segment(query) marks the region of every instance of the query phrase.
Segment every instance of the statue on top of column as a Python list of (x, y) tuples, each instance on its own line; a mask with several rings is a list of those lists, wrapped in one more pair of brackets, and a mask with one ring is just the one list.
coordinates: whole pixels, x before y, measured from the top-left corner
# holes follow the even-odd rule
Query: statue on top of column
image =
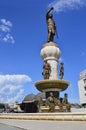
[(49, 13), (55, 8), (51, 7), (47, 12), (46, 15), (46, 19), (48, 30), (48, 42), (53, 41), (55, 34), (57, 35), (58, 38), (57, 30), (56, 32), (56, 27), (55, 23), (53, 19), (53, 14)]

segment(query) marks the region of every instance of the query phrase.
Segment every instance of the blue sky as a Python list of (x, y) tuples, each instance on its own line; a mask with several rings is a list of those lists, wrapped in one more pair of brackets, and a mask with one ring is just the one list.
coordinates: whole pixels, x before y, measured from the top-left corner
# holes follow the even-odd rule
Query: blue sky
[(57, 31), (59, 36), (58, 40), (55, 36), (54, 41), (57, 42), (60, 48), (61, 52), (61, 59), (64, 63), (65, 72), (64, 79), (69, 81), (70, 85), (68, 89), (60, 94), (61, 97), (63, 97), (64, 93), (68, 93), (70, 102), (79, 102), (78, 86), (77, 83), (79, 79), (79, 76), (80, 72), (86, 69), (86, 58), (85, 60), (86, 54), (86, 0), (51, 0), (0, 0), (0, 102), (12, 102), (19, 101), (21, 102), (25, 96), (26, 95), (32, 93), (36, 94), (40, 92), (34, 88), (34, 83), (39, 80), (42, 80), (43, 78), (41, 74), (42, 70), (43, 62), (40, 56), (40, 51), (42, 46), (47, 40), (47, 29), (46, 20), (45, 16), (46, 12), (50, 6), (54, 6), (54, 10), (55, 9), (53, 13), (55, 22), (57, 27)]

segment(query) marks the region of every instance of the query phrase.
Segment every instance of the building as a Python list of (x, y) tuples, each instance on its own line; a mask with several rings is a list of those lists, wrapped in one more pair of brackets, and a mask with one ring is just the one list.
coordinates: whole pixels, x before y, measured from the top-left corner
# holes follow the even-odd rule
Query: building
[(45, 99), (45, 93), (38, 93), (37, 95), (33, 94), (29, 94), (25, 96), (25, 97), (21, 104), (18, 104), (18, 112), (30, 113), (34, 113), (39, 112), (39, 107), (40, 103), (43, 103), (41, 101)]
[(80, 75), (80, 80), (78, 82), (79, 92), (80, 100), (80, 104), (84, 107), (86, 107), (86, 70), (85, 70), (81, 72)]

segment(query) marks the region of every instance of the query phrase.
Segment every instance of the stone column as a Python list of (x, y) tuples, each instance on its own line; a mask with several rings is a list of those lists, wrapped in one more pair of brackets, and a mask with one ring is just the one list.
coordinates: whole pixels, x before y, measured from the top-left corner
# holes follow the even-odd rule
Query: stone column
[(59, 48), (57, 44), (53, 42), (48, 42), (44, 44), (41, 50), (41, 56), (43, 60), (44, 61), (48, 60), (46, 61), (50, 64), (51, 68), (51, 73), (49, 79), (58, 79), (58, 61), (60, 57), (60, 55), (61, 53)]

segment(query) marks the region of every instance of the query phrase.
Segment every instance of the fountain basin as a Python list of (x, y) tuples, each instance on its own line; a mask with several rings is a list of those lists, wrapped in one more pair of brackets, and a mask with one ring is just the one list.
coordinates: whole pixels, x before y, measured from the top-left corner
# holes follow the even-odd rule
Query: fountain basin
[(67, 89), (70, 84), (68, 81), (59, 79), (54, 79), (56, 80), (52, 79), (48, 79), (44, 80), (41, 80), (36, 82), (35, 85), (38, 90), (42, 92), (45, 92), (53, 90), (56, 91), (65, 91), (63, 90)]

